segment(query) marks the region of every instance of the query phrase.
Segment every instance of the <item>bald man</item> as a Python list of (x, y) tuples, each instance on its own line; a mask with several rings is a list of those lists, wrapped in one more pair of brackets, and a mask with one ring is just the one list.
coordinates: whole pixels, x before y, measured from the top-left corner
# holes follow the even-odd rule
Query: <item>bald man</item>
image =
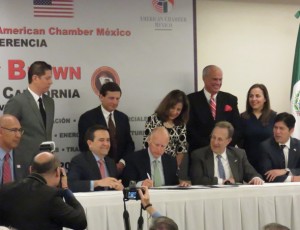
[[(61, 168), (59, 160), (52, 154), (48, 152), (43, 152), (37, 155), (36, 155), (30, 168), (31, 174), (20, 182), (4, 185), (0, 190), (0, 225), (9, 226), (17, 229), (28, 230), (48, 230), (46, 229), (57, 230), (65, 227), (73, 229), (85, 229), (87, 225), (84, 209), (68, 188), (66, 174), (63, 168)], [(57, 188), (61, 182), (61, 188)]]
[(122, 180), (124, 186), (128, 186), (130, 181), (136, 181), (140, 185), (150, 187), (157, 187), (165, 185), (176, 185), (180, 183), (177, 176), (177, 166), (176, 159), (170, 155), (164, 154), (166, 146), (168, 145), (169, 139), (169, 134), (167, 130), (163, 127), (158, 127), (153, 130), (151, 134), (148, 138), (148, 148), (141, 150), (129, 155), (126, 159), (126, 165), (123, 173)]
[[(14, 149), (19, 145), (22, 135), (24, 132), (17, 118), (11, 115), (6, 114), (0, 117), (0, 182), (1, 184), (19, 180), (25, 177), (23, 173), (22, 166), (19, 161), (15, 155)], [(6, 171), (6, 167), (7, 169), (9, 171)], [(29, 171), (29, 169), (26, 170)]]

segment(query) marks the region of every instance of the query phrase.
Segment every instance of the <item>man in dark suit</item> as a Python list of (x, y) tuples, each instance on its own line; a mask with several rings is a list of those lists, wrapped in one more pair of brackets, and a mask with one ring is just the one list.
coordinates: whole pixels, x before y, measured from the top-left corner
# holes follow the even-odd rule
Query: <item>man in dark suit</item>
[[(120, 111), (116, 110), (118, 106), (121, 95), (121, 90), (118, 84), (112, 82), (108, 82), (103, 85), (100, 90), (100, 97), (101, 105), (93, 109), (88, 111), (81, 115), (79, 121), (78, 125), (79, 137), (79, 147), (81, 152), (87, 151), (88, 147), (85, 141), (84, 137), (86, 132), (88, 128), (96, 124), (102, 125), (110, 128), (111, 144), (111, 148), (109, 154), (110, 157), (115, 160), (119, 173), (122, 171), (125, 165), (124, 157), (128, 154), (134, 152), (134, 143), (131, 136), (130, 132), (130, 128), (128, 116)], [(113, 128), (109, 127), (112, 122)]]
[(136, 152), (127, 156), (125, 160), (126, 160), (126, 166), (123, 172), (122, 179), (123, 184), (127, 187), (130, 181), (136, 181), (138, 186), (157, 187), (164, 185), (174, 185), (179, 184), (177, 173), (177, 166), (176, 159), (170, 155), (164, 154), (165, 149), (168, 144), (169, 140), (169, 134), (167, 130), (163, 127), (156, 127), (152, 132), (148, 138), (148, 148)]
[(90, 151), (80, 153), (80, 154), (74, 157), (71, 161), (70, 167), (68, 175), (70, 188), (74, 192), (82, 192), (95, 191), (107, 189), (123, 190), (123, 186), (120, 180), (116, 179), (117, 175), (117, 171), (116, 166), (114, 162), (111, 158), (107, 156), (110, 149), (110, 137), (108, 129), (106, 127), (99, 125), (94, 125), (87, 130), (86, 135), (86, 140)]
[(275, 118), (273, 129), (273, 137), (272, 137), (261, 143), (260, 147), (258, 152), (261, 157), (261, 172), (267, 182), (294, 182), (294, 176), (300, 176), (300, 140), (291, 137), (294, 130), (296, 120), (293, 115), (284, 112), (277, 115)]
[(29, 86), (24, 92), (10, 99), (7, 103), (4, 109), (4, 114), (10, 114), (15, 116), (20, 122), (22, 127), (25, 131), (20, 143), (15, 150), (15, 155), (20, 161), (19, 165), (24, 177), (29, 174), (29, 167), (33, 158), (39, 151), (39, 147), (42, 142), (52, 140), (52, 131), (54, 119), (54, 100), (45, 94), (49, 89), (52, 83), (52, 67), (44, 61), (35, 61), (30, 67), (28, 71), (28, 76)]
[[(87, 225), (84, 209), (68, 188), (66, 175), (64, 169), (60, 167), (60, 161), (52, 154), (47, 152), (43, 152), (35, 156), (30, 170), (31, 174), (20, 182), (7, 184), (0, 189), (0, 225), (9, 226), (17, 229), (28, 230), (35, 230), (45, 229), (58, 230), (64, 227), (75, 229), (85, 229)], [(61, 183), (61, 188), (55, 188)]]
[[(17, 147), (21, 139), (22, 135), (24, 131), (21, 126), (17, 118), (11, 115), (6, 114), (0, 117), (0, 184), (6, 183), (19, 180), (23, 178), (22, 172), (19, 166), (20, 165), (19, 160), (15, 155), (14, 149)], [(4, 169), (7, 168), (8, 172)]]
[(222, 78), (223, 74), (221, 69), (214, 65), (208, 65), (203, 70), (203, 75), (204, 87), (201, 91), (189, 94), (188, 97), (190, 104), (190, 117), (187, 126), (187, 140), (189, 144), (189, 152), (208, 145), (210, 136), (215, 124), (219, 121), (228, 121), (234, 126), (235, 130), (234, 136), (230, 145), (235, 145), (240, 135), (240, 117), (237, 105), (237, 97), (225, 92), (220, 91), (222, 84)]
[(244, 181), (250, 184), (263, 184), (261, 177), (248, 161), (244, 150), (228, 146), (231, 141), (234, 131), (233, 126), (229, 122), (223, 121), (221, 122), (217, 122), (212, 132), (210, 142), (210, 146), (205, 147), (195, 150), (191, 153), (191, 179), (193, 185), (206, 185), (243, 183)]

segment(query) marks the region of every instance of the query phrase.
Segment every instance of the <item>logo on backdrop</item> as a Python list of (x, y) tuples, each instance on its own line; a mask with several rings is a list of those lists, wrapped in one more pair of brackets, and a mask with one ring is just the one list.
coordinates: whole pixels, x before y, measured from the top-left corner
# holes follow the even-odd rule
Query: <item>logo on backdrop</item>
[(74, 0), (33, 0), (33, 15), (34, 17), (53, 18), (73, 18), (74, 16)]
[(103, 84), (104, 84), (108, 82), (114, 82), (120, 85), (120, 79), (117, 72), (112, 68), (110, 67), (104, 66), (95, 70), (92, 76), (91, 81), (91, 85), (94, 92), (98, 97), (100, 94), (99, 92)]
[(152, 4), (155, 10), (160, 13), (165, 13), (169, 12), (173, 9), (174, 5), (174, 1), (176, 0), (152, 0)]
[(297, 115), (298, 116), (300, 116), (300, 91), (298, 91), (293, 99), (293, 108)]

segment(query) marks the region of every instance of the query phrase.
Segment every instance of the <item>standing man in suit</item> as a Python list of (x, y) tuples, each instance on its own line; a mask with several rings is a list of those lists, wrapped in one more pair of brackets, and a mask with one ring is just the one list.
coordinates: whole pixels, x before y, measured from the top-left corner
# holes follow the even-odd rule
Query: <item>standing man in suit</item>
[(167, 130), (163, 127), (156, 127), (152, 132), (148, 138), (148, 149), (143, 149), (127, 156), (126, 159), (126, 166), (123, 172), (122, 180), (125, 187), (128, 186), (130, 181), (136, 181), (138, 186), (142, 185), (148, 187), (158, 187), (164, 185), (175, 185), (179, 184), (177, 173), (177, 166), (176, 159), (169, 155), (164, 153), (169, 141), (169, 134)]
[(131, 136), (130, 132), (130, 128), (128, 116), (120, 111), (116, 110), (118, 106), (121, 95), (121, 90), (118, 84), (113, 82), (108, 82), (103, 85), (100, 90), (100, 97), (101, 105), (93, 109), (88, 111), (81, 115), (79, 121), (78, 125), (79, 137), (79, 147), (82, 152), (89, 150), (84, 138), (86, 132), (88, 128), (96, 124), (105, 126), (109, 128), (110, 134), (111, 147), (109, 152), (109, 156), (114, 159), (117, 166), (118, 171), (120, 174), (125, 166), (125, 162), (123, 158), (128, 154), (134, 152), (134, 143)]
[(300, 176), (300, 140), (291, 137), (293, 133), (296, 121), (293, 115), (285, 112), (277, 115), (275, 118), (273, 129), (273, 136), (260, 144), (259, 152), (261, 157), (261, 172), (267, 182), (294, 182), (294, 176)]
[(36, 61), (29, 67), (28, 74), (28, 78), (29, 86), (23, 93), (15, 96), (8, 101), (4, 109), (4, 114), (10, 114), (15, 116), (20, 122), (22, 127), (25, 131), (23, 136), (19, 145), (15, 150), (15, 155), (20, 161), (20, 165), (24, 178), (29, 172), (29, 167), (34, 157), (39, 151), (39, 147), (42, 142), (52, 140), (52, 131), (54, 119), (54, 100), (45, 94), (49, 89), (52, 83), (52, 66), (42, 61)]
[(117, 171), (116, 166), (113, 159), (107, 156), (109, 152), (110, 148), (110, 137), (108, 129), (106, 127), (99, 125), (94, 125), (87, 130), (86, 135), (86, 141), (89, 147), (89, 151), (80, 153), (80, 154), (74, 157), (71, 161), (70, 167), (68, 175), (70, 187), (73, 192), (83, 192), (103, 190), (108, 189), (123, 190), (123, 186), (120, 180), (116, 179), (117, 175)]
[[(47, 229), (58, 230), (64, 227), (80, 230), (81, 229), (86, 229), (87, 222), (84, 210), (80, 203), (76, 199), (73, 194), (68, 188), (67, 178), (64, 169), (60, 167), (60, 163), (56, 156), (48, 152), (43, 152), (36, 155), (30, 168), (31, 174), (20, 182), (7, 184), (0, 189), (0, 225), (10, 226), (14, 229), (31, 230)], [(61, 183), (61, 188), (56, 188), (60, 185)]]
[(17, 118), (11, 115), (6, 114), (0, 117), (0, 184), (2, 184), (22, 179), (22, 173), (20, 169), (18, 160), (15, 156), (14, 149), (18, 146), (24, 131), (21, 126)]
[(227, 147), (232, 140), (234, 129), (232, 125), (227, 121), (217, 122), (211, 134), (210, 145), (193, 151), (191, 154), (191, 176), (192, 184), (197, 185), (206, 185), (225, 184), (229, 183), (231, 184), (247, 182), (248, 183), (258, 185), (263, 184), (261, 177), (248, 161), (244, 150), (232, 147)]
[(188, 97), (190, 104), (190, 117), (187, 126), (187, 140), (189, 144), (189, 152), (190, 152), (201, 147), (207, 146), (209, 143), (210, 136), (215, 124), (219, 121), (228, 121), (234, 126), (235, 132), (232, 141), (230, 145), (235, 145), (240, 134), (240, 117), (237, 105), (237, 97), (225, 92), (220, 91), (222, 84), (223, 74), (221, 69), (217, 66), (213, 65), (208, 65), (203, 70), (203, 75), (204, 87), (201, 91), (189, 94)]

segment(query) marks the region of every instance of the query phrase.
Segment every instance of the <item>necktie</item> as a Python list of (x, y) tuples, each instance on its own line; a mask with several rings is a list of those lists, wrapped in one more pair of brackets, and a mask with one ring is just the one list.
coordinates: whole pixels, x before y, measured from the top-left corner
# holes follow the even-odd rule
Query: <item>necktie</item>
[(221, 160), (222, 156), (221, 155), (217, 155), (218, 161), (218, 169), (220, 178), (224, 180), (226, 179), (225, 176), (225, 171)]
[(2, 183), (4, 184), (12, 181), (11, 171), (10, 162), (10, 157), (9, 153), (6, 153), (6, 154), (4, 158), (3, 166), (2, 175), (3, 178)]
[(111, 147), (110, 154), (111, 152), (110, 157), (112, 157), (115, 161), (119, 160), (117, 158), (117, 149), (116, 132), (116, 128), (112, 119), (112, 113), (109, 114), (108, 125), (110, 135)]
[(282, 162), (283, 162), (282, 165), (283, 168), (286, 168), (285, 159), (284, 149), (286, 145), (280, 145), (281, 152)]
[(154, 172), (153, 173), (154, 177), (153, 175), (154, 183), (154, 187), (160, 187), (162, 184), (161, 177), (159, 169), (159, 162), (158, 160), (154, 160), (153, 163), (153, 168)]
[(99, 166), (101, 177), (102, 179), (106, 178), (105, 167), (105, 163), (103, 159), (102, 160), (98, 160)]
[(41, 96), (38, 100), (39, 104), (39, 108), (43, 121), (43, 122), (46, 128), (46, 114), (45, 110), (43, 106), (43, 102)]
[(211, 94), (210, 103), (210, 107), (212, 115), (215, 121), (216, 115), (216, 104), (215, 100), (213, 96), (213, 94)]

